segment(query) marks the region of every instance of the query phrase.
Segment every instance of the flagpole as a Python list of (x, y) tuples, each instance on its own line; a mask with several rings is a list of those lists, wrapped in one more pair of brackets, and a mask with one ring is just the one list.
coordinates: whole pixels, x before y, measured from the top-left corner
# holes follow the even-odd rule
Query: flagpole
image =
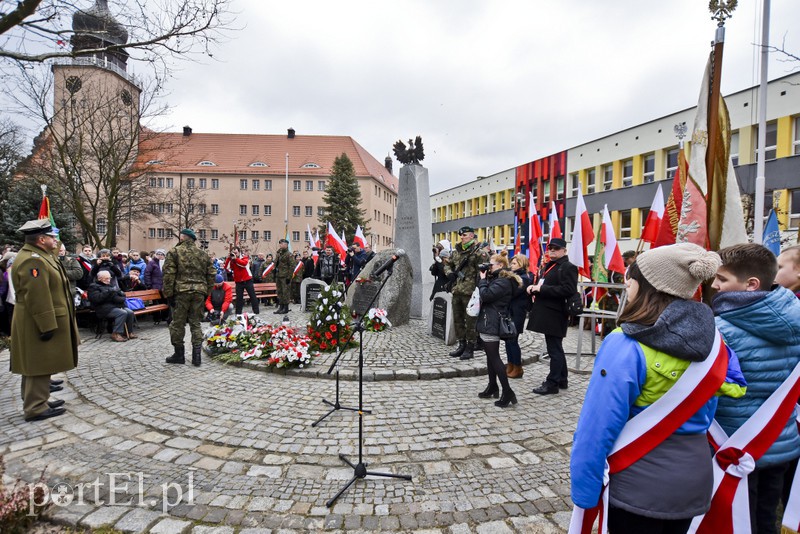
[(770, 0), (764, 0), (763, 4), (762, 23), (761, 56), (761, 75), (759, 93), (759, 117), (758, 136), (757, 165), (755, 187), (754, 212), (754, 234), (753, 238), (755, 243), (762, 244), (765, 185), (765, 162), (767, 95), (769, 48), (769, 39)]

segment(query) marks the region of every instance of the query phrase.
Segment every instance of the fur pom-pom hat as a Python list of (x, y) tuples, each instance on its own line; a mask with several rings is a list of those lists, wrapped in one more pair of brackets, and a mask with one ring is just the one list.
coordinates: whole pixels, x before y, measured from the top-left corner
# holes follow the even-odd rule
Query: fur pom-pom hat
[(687, 300), (692, 298), (698, 286), (715, 275), (722, 262), (718, 254), (691, 243), (682, 243), (673, 245), (660, 247), (646, 251), (637, 257), (636, 262), (644, 278), (659, 291)]

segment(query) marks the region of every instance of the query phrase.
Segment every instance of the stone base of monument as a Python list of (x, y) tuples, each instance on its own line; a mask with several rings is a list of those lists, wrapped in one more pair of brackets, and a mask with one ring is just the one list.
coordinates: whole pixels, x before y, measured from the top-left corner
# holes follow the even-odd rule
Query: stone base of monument
[[(401, 256), (394, 264), (392, 274), (372, 307), (385, 309), (389, 320), (393, 326), (400, 326), (409, 323), (411, 307), (412, 284), (411, 265), (407, 257)], [(365, 307), (382, 281), (378, 279), (367, 282), (354, 281), (347, 290), (346, 304), (354, 311), (362, 311), (358, 307)], [(365, 265), (358, 278), (366, 280), (370, 279), (371, 274), (397, 253), (397, 249), (389, 249), (377, 253), (374, 258)], [(389, 273), (383, 273), (380, 278), (386, 277)]]
[(429, 334), (436, 338), (441, 339), (447, 346), (455, 343), (456, 339), (452, 316), (452, 294), (445, 292), (438, 292), (434, 296), (428, 319), (428, 330)]
[(321, 291), (327, 284), (322, 280), (311, 278), (307, 278), (302, 281), (300, 286), (301, 304), (301, 310), (308, 312), (311, 311)]

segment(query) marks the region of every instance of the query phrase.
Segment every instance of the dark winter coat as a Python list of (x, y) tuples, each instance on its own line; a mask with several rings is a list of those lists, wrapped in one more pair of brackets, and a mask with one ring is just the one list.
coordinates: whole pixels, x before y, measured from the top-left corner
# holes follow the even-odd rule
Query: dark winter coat
[(95, 282), (90, 285), (88, 292), (88, 298), (98, 318), (102, 319), (108, 317), (112, 310), (125, 307), (126, 299), (125, 295), (123, 291), (112, 286)]
[(122, 277), (122, 272), (114, 260), (107, 260), (97, 264), (96, 262), (92, 269), (90, 277), (93, 284), (96, 279), (97, 273), (101, 271), (108, 271), (111, 275), (111, 285), (118, 288), (119, 286), (119, 281)]
[(568, 258), (565, 256), (557, 260), (548, 262), (544, 267), (543, 284), (540, 291), (534, 295), (534, 299), (531, 309), (527, 330), (558, 337), (566, 337), (569, 317), (567, 313), (566, 299), (577, 292), (577, 280), (578, 276), (577, 267), (569, 262)]
[(155, 258), (148, 262), (148, 263), (143, 274), (143, 278), (145, 285), (151, 289), (162, 289), (163, 285), (163, 274), (159, 260)]
[(527, 289), (532, 283), (532, 274), (528, 271), (524, 269), (520, 269), (513, 272), (520, 277), (522, 284), (515, 289), (509, 307), (509, 312), (511, 317), (515, 324), (518, 333), (522, 332), (524, 328), (525, 319), (532, 306), (532, 301), (531, 296), (527, 294)]
[(430, 296), (430, 300), (433, 300), (435, 293), (446, 291), (448, 281), (443, 261), (435, 261), (430, 268), (430, 273), (435, 279), (432, 292)]
[(500, 321), (501, 315), (508, 315), (508, 308), (515, 289), (521, 286), (522, 282), (518, 275), (507, 269), (503, 269), (494, 273), (489, 273), (486, 278), (479, 281), (477, 286), (479, 290), (481, 303), (480, 313), (477, 319), (476, 328), (479, 333), (494, 335), (498, 335), (500, 328)]

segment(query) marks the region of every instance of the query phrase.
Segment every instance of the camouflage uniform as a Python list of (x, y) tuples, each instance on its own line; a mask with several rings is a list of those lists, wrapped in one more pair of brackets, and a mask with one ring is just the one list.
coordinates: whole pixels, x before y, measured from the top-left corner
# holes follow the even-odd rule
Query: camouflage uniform
[[(479, 243), (474, 239), (465, 246), (460, 243), (456, 244), (451, 254), (450, 262), (445, 264), (445, 274), (456, 273), (455, 285), (451, 288), (453, 317), (456, 339), (460, 341), (465, 340), (469, 343), (474, 343), (477, 337), (477, 333), (475, 327), (477, 318), (467, 315), (466, 310), (469, 300), (477, 284), (479, 270), (478, 266), (489, 261), (487, 253), (479, 248)], [(466, 257), (466, 263), (457, 271)]]
[(198, 248), (192, 239), (182, 241), (167, 253), (163, 271), (163, 283), (162, 294), (169, 299), (174, 299), (173, 319), (169, 326), (171, 342), (173, 346), (182, 348), (184, 344), (185, 326), (189, 321), (193, 348), (202, 346), (203, 336), (200, 324), (203, 314), (205, 300), (215, 283), (216, 270), (209, 256), (202, 250)]
[[(291, 289), (291, 296), (293, 301), (298, 304), (301, 302), (300, 291), (300, 287), (302, 282), (304, 278), (304, 265), (301, 260), (295, 260), (292, 269), (293, 276), (292, 276), (290, 285)], [(298, 263), (301, 263), (301, 264), (296, 274), (294, 270)]]
[(276, 254), (275, 261), (276, 265), (275, 270), (275, 275), (277, 284), (278, 302), (281, 307), (288, 307), (291, 296), (290, 284), (293, 271), (295, 264), (294, 260), (288, 249), (279, 248)]

